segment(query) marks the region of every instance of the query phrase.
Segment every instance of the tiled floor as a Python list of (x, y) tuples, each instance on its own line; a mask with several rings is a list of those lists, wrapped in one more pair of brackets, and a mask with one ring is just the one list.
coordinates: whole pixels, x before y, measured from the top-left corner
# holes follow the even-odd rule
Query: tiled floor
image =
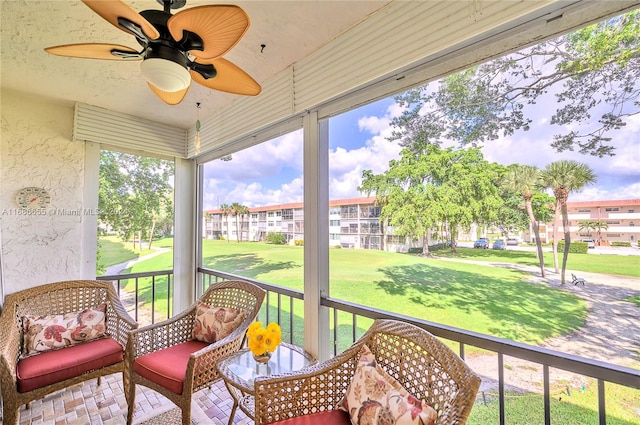
[[(21, 408), (19, 425), (121, 425), (126, 424), (127, 406), (123, 391), (121, 373), (103, 377), (100, 387), (95, 379), (74, 386), (51, 394), (42, 399), (32, 402), (30, 409)], [(204, 389), (195, 394), (194, 399), (210, 419), (213, 425), (227, 425), (232, 404), (232, 400), (223, 383), (219, 381), (210, 389)], [(145, 387), (137, 386), (136, 409), (134, 416), (134, 422), (167, 406), (174, 405), (161, 395)], [(234, 425), (252, 425), (254, 422), (238, 409), (234, 419)]]

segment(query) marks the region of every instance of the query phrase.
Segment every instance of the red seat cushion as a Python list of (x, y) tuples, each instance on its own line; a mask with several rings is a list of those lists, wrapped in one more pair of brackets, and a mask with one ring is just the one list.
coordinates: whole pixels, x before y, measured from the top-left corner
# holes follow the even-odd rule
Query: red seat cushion
[(349, 416), (346, 411), (338, 410), (330, 410), (287, 419), (279, 421), (273, 422), (270, 424), (285, 425), (349, 425), (351, 424)]
[(75, 377), (87, 372), (115, 364), (123, 360), (123, 348), (118, 342), (111, 338), (104, 338), (56, 350), (46, 352), (20, 360), (16, 366), (18, 392), (23, 393), (71, 378)]
[(133, 366), (134, 372), (147, 379), (172, 391), (177, 394), (182, 394), (188, 361), (191, 353), (195, 352), (209, 345), (205, 342), (192, 340), (164, 349), (144, 355), (135, 360)]

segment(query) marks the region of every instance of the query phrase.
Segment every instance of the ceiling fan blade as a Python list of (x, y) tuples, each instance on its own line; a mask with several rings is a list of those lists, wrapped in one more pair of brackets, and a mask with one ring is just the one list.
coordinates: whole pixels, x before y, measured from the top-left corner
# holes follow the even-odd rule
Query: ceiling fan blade
[(141, 58), (138, 51), (122, 45), (95, 43), (83, 43), (81, 44), (72, 44), (48, 47), (44, 49), (46, 52), (54, 55), (72, 57), (109, 60), (140, 60)]
[(177, 105), (183, 100), (189, 90), (189, 86), (183, 90), (175, 92), (167, 92), (160, 89), (148, 82), (149, 87), (154, 93), (159, 98), (164, 102), (169, 105)]
[(178, 12), (169, 19), (167, 25), (172, 37), (179, 42), (183, 37), (183, 31), (187, 30), (196, 34), (203, 40), (203, 50), (190, 50), (189, 53), (200, 59), (213, 59), (223, 55), (236, 45), (246, 32), (250, 24), (249, 16), (240, 7), (232, 5), (210, 5), (191, 8)]
[(158, 39), (160, 35), (157, 29), (136, 11), (128, 5), (119, 0), (112, 0), (108, 1), (102, 0), (82, 0), (89, 8), (116, 27), (126, 32), (136, 34), (129, 30), (119, 25), (118, 18), (124, 18), (135, 24), (139, 25), (145, 35), (152, 40)]
[(189, 70), (194, 81), (208, 88), (221, 91), (235, 94), (256, 96), (261, 92), (261, 86), (250, 76), (240, 68), (231, 62), (223, 58), (219, 58), (213, 60), (200, 62), (196, 61), (196, 63), (209, 63), (213, 65), (217, 72), (216, 76), (212, 78), (206, 79), (199, 73), (193, 70)]

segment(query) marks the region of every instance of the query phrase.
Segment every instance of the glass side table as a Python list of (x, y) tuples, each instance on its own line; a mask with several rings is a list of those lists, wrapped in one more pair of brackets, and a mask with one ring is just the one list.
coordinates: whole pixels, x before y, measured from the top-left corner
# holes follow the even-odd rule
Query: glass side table
[(233, 407), (229, 419), (229, 425), (231, 425), (238, 407), (251, 418), (255, 418), (254, 389), (254, 381), (256, 377), (272, 375), (296, 371), (317, 362), (312, 356), (297, 346), (282, 342), (273, 353), (268, 363), (257, 363), (247, 347), (219, 361), (216, 366), (226, 386), (234, 401)]

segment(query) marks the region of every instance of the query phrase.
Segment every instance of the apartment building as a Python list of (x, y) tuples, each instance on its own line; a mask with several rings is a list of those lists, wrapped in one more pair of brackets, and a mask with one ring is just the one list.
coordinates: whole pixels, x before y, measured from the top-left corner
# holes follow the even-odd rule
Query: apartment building
[[(329, 201), (329, 245), (350, 248), (372, 249), (399, 252), (405, 252), (411, 247), (423, 246), (421, 241), (412, 241), (403, 236), (394, 235), (392, 226), (386, 229), (380, 221), (380, 208), (372, 197), (361, 197)], [(219, 210), (210, 210), (205, 212), (203, 226), (205, 237), (209, 239), (221, 239), (251, 241), (264, 241), (268, 232), (283, 233), (288, 244), (304, 238), (304, 203), (290, 203), (263, 207), (249, 208), (248, 214), (238, 216)], [(609, 228), (600, 232), (604, 241), (623, 241), (635, 244), (640, 238), (640, 199), (576, 202), (568, 202), (568, 208), (572, 240), (596, 238), (596, 231), (578, 230), (584, 221), (604, 221)], [(544, 243), (552, 240), (554, 222), (540, 224), (540, 236)], [(462, 238), (474, 239), (476, 231), (472, 231), (467, 235), (461, 235)], [(526, 241), (531, 241), (530, 233), (525, 232), (522, 239)], [(559, 236), (563, 237), (562, 227)]]
[[(613, 200), (573, 202), (567, 203), (569, 221), (572, 240), (585, 239), (589, 238), (594, 239), (598, 236), (596, 230), (580, 229), (582, 223), (589, 221), (600, 221), (606, 224), (607, 228), (601, 230), (601, 239), (606, 242), (629, 242), (635, 246), (640, 239), (640, 199), (633, 199), (629, 200)], [(541, 226), (541, 238), (547, 241), (552, 240), (554, 222)], [(561, 220), (557, 225), (559, 226), (560, 238), (564, 238)]]
[[(282, 233), (288, 243), (304, 238), (304, 215), (303, 203), (290, 203), (253, 208), (249, 208), (249, 213), (237, 217), (233, 214), (228, 214), (221, 210), (214, 210), (206, 211), (204, 217), (204, 233), (208, 239), (220, 239), (258, 241), (263, 241), (269, 232)], [(340, 246), (345, 248), (384, 249), (383, 229), (379, 219), (380, 215), (380, 207), (375, 204), (375, 198), (362, 197), (330, 201), (329, 210), (329, 246)], [(395, 250), (397, 245), (404, 245), (404, 237), (400, 239), (391, 235), (389, 241)]]

